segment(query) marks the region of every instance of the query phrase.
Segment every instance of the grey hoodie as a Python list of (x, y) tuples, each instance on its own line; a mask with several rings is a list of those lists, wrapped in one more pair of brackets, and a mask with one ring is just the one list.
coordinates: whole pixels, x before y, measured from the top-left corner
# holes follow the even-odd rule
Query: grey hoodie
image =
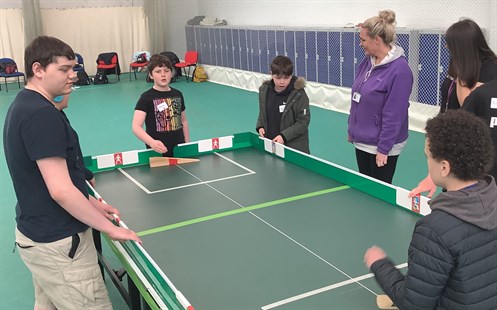
[(450, 191), (441, 193), (429, 202), (429, 204), (432, 210), (440, 210), (450, 214), (466, 222), (470, 223), (486, 230), (491, 230), (497, 228), (497, 192), (494, 178), (488, 174), (484, 179), (479, 181), (475, 186), (457, 191)]

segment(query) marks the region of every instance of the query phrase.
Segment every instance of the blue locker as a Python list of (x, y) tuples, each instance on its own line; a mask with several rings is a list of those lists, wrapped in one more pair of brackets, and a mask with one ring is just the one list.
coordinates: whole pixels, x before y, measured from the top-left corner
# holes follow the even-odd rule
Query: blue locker
[(229, 29), (224, 29), (225, 31), (225, 38), (226, 42), (225, 44), (226, 62), (226, 67), (233, 68), (234, 68), (234, 55), (233, 46), (232, 29), (228, 28)]
[(301, 76), (305, 78), (307, 78), (306, 69), (306, 61), (305, 57), (306, 53), (305, 46), (305, 32), (303, 31), (295, 31), (295, 46), (294, 75)]
[(273, 30), (268, 30), (267, 32), (268, 52), (268, 63), (270, 64), (275, 57), (276, 55), (276, 32)]
[(261, 53), (260, 42), (259, 31), (257, 30), (251, 30), (251, 39), (252, 47), (251, 45), (252, 59), (252, 66), (251, 70), (255, 72), (262, 72), (261, 69), (260, 61)]
[(194, 27), (195, 43), (195, 49), (198, 53), (198, 61), (199, 63), (203, 63), (202, 45), (201, 36), (201, 28), (199, 27)]
[(354, 53), (355, 57), (354, 58), (354, 81), (358, 70), (358, 68), (361, 63), (366, 57), (364, 50), (360, 45), (360, 41), (359, 32), (358, 30), (354, 35)]
[(397, 36), (397, 42), (404, 50), (405, 55), (408, 60), (409, 60), (409, 34), (403, 33), (398, 33)]
[(317, 62), (316, 39), (316, 31), (306, 31), (305, 34), (305, 48), (306, 70), (306, 79), (310, 81), (317, 81)]
[(185, 26), (185, 32), (186, 40), (187, 50), (196, 50), (195, 47), (195, 37), (194, 30), (193, 26), (187, 26), (189, 25)]
[(320, 83), (327, 84), (329, 83), (328, 68), (328, 54), (329, 56), (328, 47), (328, 32), (316, 32), (316, 50), (317, 72), (317, 81)]
[(243, 70), (248, 70), (248, 55), (247, 36), (247, 30), (245, 29), (239, 29), (240, 48), (241, 68)]
[(441, 42), (440, 46), (440, 50), (439, 79), (439, 91), (438, 91), (440, 94), (440, 88), (444, 80), (448, 73), (448, 68), (450, 60), (450, 56), (448, 48), (446, 46), (445, 35), (441, 33), (440, 38)]
[(253, 70), (253, 66), (252, 55), (253, 55), (252, 48), (252, 40), (251, 35), (252, 30), (250, 29), (246, 29), (247, 55), (247, 70), (250, 71), (255, 71)]
[(355, 42), (354, 37), (355, 33), (348, 31), (342, 31), (341, 34), (341, 76), (342, 86), (347, 87), (351, 87), (354, 81), (355, 77), (355, 68), (354, 64), (355, 60), (355, 51), (354, 44)]
[(209, 53), (211, 57), (210, 64), (213, 65), (217, 65), (216, 45), (215, 32), (216, 29), (214, 28), (208, 28), (209, 38), (209, 42), (208, 46), (209, 50)]
[(438, 86), (440, 82), (439, 80), (438, 67), (438, 56), (440, 48), (440, 34), (420, 34), (418, 77), (418, 100), (421, 102), (435, 105), (439, 103), (439, 99)]
[(285, 51), (284, 55), (290, 58), (295, 65), (295, 32), (289, 30), (284, 32)]
[(201, 52), (203, 56), (202, 59), (202, 63), (207, 65), (211, 64), (211, 58), (209, 44), (209, 29), (207, 28), (200, 28), (201, 42)]
[(226, 43), (226, 29), (222, 28), (220, 28), (219, 31), (219, 47), (218, 51), (221, 55), (221, 63), (223, 67), (227, 67)]
[[(277, 30), (275, 33), (276, 39), (276, 47), (275, 56), (281, 55), (286, 56), (287, 56), (285, 53), (285, 32), (281, 30)], [(270, 60), (270, 63), (274, 57), (268, 60)]]
[(222, 46), (221, 33), (221, 29), (217, 28), (215, 28), (215, 47), (216, 61), (216, 65), (219, 66), (224, 66), (223, 61), (222, 53), (223, 49)]
[(268, 55), (269, 54), (267, 36), (267, 30), (259, 30), (258, 32), (259, 37), (260, 55), (260, 64), (261, 72), (265, 74), (269, 72), (269, 68)]
[(239, 29), (234, 29), (232, 30), (233, 46), (234, 64), (234, 68), (239, 69), (241, 69), (240, 51), (240, 46)]
[(336, 30), (337, 31), (330, 31), (328, 34), (328, 77), (329, 75), (328, 84), (338, 86), (342, 86), (341, 76), (342, 78), (341, 59), (341, 35), (340, 31)]

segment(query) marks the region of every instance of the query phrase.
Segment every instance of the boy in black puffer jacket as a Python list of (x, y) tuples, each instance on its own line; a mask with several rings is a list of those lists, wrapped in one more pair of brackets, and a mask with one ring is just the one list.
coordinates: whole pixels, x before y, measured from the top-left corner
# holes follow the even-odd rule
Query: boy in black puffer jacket
[(399, 309), (431, 309), (472, 310), (497, 309), (497, 188), (493, 176), (485, 175), (493, 165), (494, 152), (488, 126), (475, 116), (465, 111), (457, 110), (440, 114), (427, 122), (426, 131), (425, 153), (427, 157), (429, 174), (437, 186), (447, 189), (429, 202), (432, 213), (417, 221), (408, 253), (408, 270), (405, 276), (395, 268), (393, 263), (380, 248), (375, 246), (367, 250), (364, 259), (366, 265), (373, 272), (378, 283)]

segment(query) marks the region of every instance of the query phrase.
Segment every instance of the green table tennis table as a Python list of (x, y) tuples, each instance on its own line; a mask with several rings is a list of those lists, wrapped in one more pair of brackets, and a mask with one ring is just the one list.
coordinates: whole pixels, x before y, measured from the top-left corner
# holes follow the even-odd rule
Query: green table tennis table
[[(107, 240), (125, 270), (118, 275), (106, 266), (130, 308), (187, 309), (192, 306), (196, 309), (376, 309), (375, 296), (382, 293), (362, 261), (365, 249), (374, 244), (383, 247), (400, 268), (406, 268), (407, 252), (413, 228), (420, 215), (430, 213), (425, 197), (406, 198), (408, 191), (373, 179), (316, 157), (275, 144), (252, 133), (241, 133), (235, 135), (203, 140), (176, 146), (175, 157), (198, 158), (200, 162), (149, 168), (149, 158), (159, 155), (151, 150), (121, 152), (84, 158), (86, 165), (95, 172), (97, 184), (94, 194), (120, 210), (122, 224), (137, 232), (143, 242), (142, 246), (130, 242), (120, 243)], [(120, 281), (125, 272), (127, 276), (127, 288)], [(99, 256), (104, 264), (111, 253)]]

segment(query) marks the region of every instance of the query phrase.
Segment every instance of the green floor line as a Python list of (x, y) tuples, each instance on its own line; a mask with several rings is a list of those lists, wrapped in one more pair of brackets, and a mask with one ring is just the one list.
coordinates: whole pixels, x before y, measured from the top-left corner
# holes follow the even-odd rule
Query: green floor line
[(336, 187), (295, 196), (276, 200), (237, 209), (223, 212), (190, 220), (177, 223), (169, 225), (138, 232), (138, 236), (143, 236), (152, 234), (198, 223), (220, 218), (233, 215), (251, 211), (285, 203), (313, 197), (343, 190), (351, 188), (347, 184), (342, 186)]

